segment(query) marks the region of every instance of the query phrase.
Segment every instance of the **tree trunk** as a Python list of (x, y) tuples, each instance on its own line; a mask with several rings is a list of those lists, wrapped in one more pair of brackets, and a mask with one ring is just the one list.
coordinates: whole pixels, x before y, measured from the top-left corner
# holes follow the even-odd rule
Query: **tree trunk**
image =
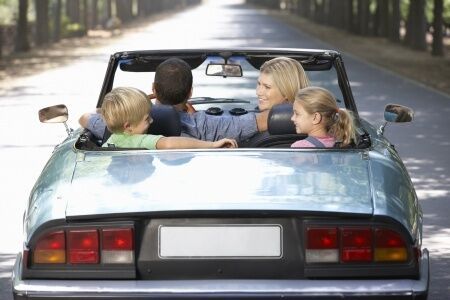
[(19, 12), (17, 23), (17, 33), (15, 45), (15, 51), (20, 52), (29, 51), (30, 47), (28, 36), (28, 20), (27, 16), (28, 10), (28, 0), (19, 0), (18, 7), (18, 14)]
[(389, 20), (389, 1), (387, 0), (378, 0), (377, 3), (377, 9), (378, 13), (377, 24), (374, 31), (377, 36), (386, 37), (388, 36)]
[(314, 20), (318, 23), (323, 23), (324, 17), (324, 2), (319, 0), (314, 0)]
[(331, 14), (331, 8), (330, 10), (331, 2), (333, 0), (322, 0), (323, 11), (322, 24), (328, 25), (335, 26), (337, 12), (332, 12)]
[(89, 18), (89, 9), (88, 0), (83, 0), (83, 5), (82, 9), (83, 15), (83, 21), (85, 33), (87, 33), (91, 26)]
[(95, 29), (99, 23), (99, 17), (98, 4), (98, 0), (91, 0), (91, 27)]
[(349, 32), (353, 32), (353, 33), (357, 32), (355, 24), (354, 9), (354, 1), (352, 0), (345, 0), (346, 6), (344, 12), (345, 27)]
[(148, 1), (144, 0), (138, 0), (138, 16), (140, 17), (144, 17), (148, 15)]
[(311, 8), (311, 4), (310, 0), (301, 0), (300, 7), (300, 12), (301, 16), (306, 17), (304, 18), (309, 18), (311, 14), (310, 13)]
[(106, 0), (106, 20), (107, 20), (111, 19), (113, 14), (112, 13), (112, 0)]
[(404, 40), (405, 44), (409, 46), (412, 42), (411, 43), (413, 32), (413, 28), (414, 30), (413, 23), (414, 7), (416, 4), (416, 2), (415, 1), (411, 1), (409, 4), (407, 20), (406, 21), (406, 30)]
[(358, 24), (358, 32), (360, 35), (367, 36), (369, 33), (369, 28), (370, 0), (358, 0), (358, 4), (357, 8), (358, 12), (358, 16), (357, 20)]
[(444, 54), (443, 39), (443, 0), (434, 0), (433, 19), (433, 36), (432, 51), (432, 55), (437, 56), (443, 56)]
[(80, 4), (79, 0), (66, 0), (66, 13), (71, 23), (80, 23)]
[(35, 0), (36, 18), (36, 44), (39, 45), (45, 44), (49, 42), (49, 13), (48, 15), (49, 1), (47, 0)]
[(389, 32), (388, 36), (391, 41), (395, 42), (399, 42), (400, 40), (400, 23), (401, 19), (400, 10), (400, 0), (390, 0), (391, 11), (391, 15), (389, 25)]
[(121, 21), (125, 23), (131, 21), (133, 17), (132, 12), (132, 0), (116, 0), (116, 2), (117, 14)]
[(409, 14), (407, 24), (407, 32), (405, 41), (408, 45), (414, 49), (419, 50), (426, 50), (426, 30), (425, 7), (425, 0), (411, 0), (410, 3)]
[(60, 40), (61, 36), (61, 25), (62, 27), (61, 18), (62, 0), (57, 0), (55, 4), (54, 2), (54, 28), (53, 32), (54, 32), (53, 40), (56, 42), (58, 42)]
[(344, 29), (346, 28), (345, 23), (345, 13), (347, 10), (348, 1), (343, 1), (343, 3), (340, 2), (335, 0), (330, 0), (329, 12), (332, 23), (331, 22), (332, 26), (339, 28)]

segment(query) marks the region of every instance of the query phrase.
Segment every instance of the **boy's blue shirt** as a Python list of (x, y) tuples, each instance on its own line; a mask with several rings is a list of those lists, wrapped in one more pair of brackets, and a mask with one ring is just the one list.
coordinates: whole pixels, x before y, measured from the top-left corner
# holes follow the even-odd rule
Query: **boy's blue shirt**
[[(191, 137), (207, 141), (216, 141), (223, 138), (231, 138), (240, 141), (247, 140), (258, 132), (255, 113), (250, 112), (244, 115), (238, 116), (227, 115), (215, 116), (206, 114), (204, 111), (199, 111), (192, 114), (185, 112), (179, 112), (182, 130), (181, 136)], [(87, 129), (92, 132), (95, 137), (102, 140), (106, 125), (100, 114), (93, 114), (89, 119)]]

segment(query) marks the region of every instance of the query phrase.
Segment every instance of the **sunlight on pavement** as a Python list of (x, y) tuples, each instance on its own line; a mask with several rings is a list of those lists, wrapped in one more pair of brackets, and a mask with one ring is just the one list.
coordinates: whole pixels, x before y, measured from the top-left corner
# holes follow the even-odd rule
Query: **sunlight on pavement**
[[(450, 228), (442, 228), (438, 229), (433, 226), (424, 225), (424, 232), (423, 243), (430, 251), (435, 259), (439, 259), (439, 257), (444, 256), (450, 257)], [(425, 216), (429, 218), (433, 216)]]
[[(242, 38), (242, 22), (233, 21), (237, 18), (248, 18), (246, 9), (239, 10), (235, 8), (227, 10), (224, 6), (231, 4), (239, 4), (243, 1), (209, 1), (206, 5), (202, 5), (177, 14), (175, 18), (161, 20), (151, 24), (146, 28), (139, 32), (129, 35), (117, 43), (106, 48), (105, 51), (110, 53), (132, 49), (152, 49), (197, 48), (216, 47), (220, 48), (241, 47), (245, 45), (257, 44), (261, 44), (263, 40), (254, 36)], [(220, 36), (215, 36), (211, 34), (215, 32), (220, 32)]]
[[(7, 278), (11, 277), (11, 273), (10, 270), (14, 264), (16, 257), (15, 255), (4, 255), (1, 252), (0, 254), (0, 259), (1, 257), (0, 264), (0, 278)], [(4, 256), (6, 257), (4, 259), (3, 255)]]

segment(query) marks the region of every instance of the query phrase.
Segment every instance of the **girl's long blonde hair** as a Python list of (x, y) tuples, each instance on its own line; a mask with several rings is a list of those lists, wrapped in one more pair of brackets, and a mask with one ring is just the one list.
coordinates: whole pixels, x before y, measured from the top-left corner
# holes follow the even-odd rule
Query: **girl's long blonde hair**
[(263, 73), (270, 74), (275, 84), (278, 88), (283, 96), (292, 104), (295, 99), (295, 97), (299, 89), (309, 86), (309, 81), (307, 76), (301, 64), (297, 60), (286, 57), (277, 57), (265, 62), (260, 68), (260, 72)]
[(316, 113), (320, 113), (325, 123), (325, 127), (328, 133), (336, 138), (336, 141), (341, 143), (341, 146), (349, 145), (353, 140), (354, 142), (356, 137), (355, 130), (354, 119), (351, 111), (338, 107), (336, 100), (332, 93), (325, 89), (320, 87), (308, 87), (298, 91), (296, 98), (296, 102), (298, 100), (306, 112), (310, 114)]
[(112, 89), (108, 94), (105, 95), (102, 105), (101, 111), (108, 128), (113, 133), (118, 133), (123, 132), (125, 123), (127, 122), (133, 125), (137, 125), (142, 120), (144, 116), (150, 113), (151, 103), (145, 93), (138, 89), (131, 87), (120, 87)]

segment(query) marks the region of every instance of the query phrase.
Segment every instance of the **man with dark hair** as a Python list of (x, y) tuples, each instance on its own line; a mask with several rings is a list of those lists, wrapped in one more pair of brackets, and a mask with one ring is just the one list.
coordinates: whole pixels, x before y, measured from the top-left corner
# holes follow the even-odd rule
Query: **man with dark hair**
[(193, 81), (192, 74), (190, 67), (185, 61), (177, 58), (170, 58), (159, 64), (156, 70), (153, 85), (153, 92), (158, 95), (159, 102), (169, 105), (176, 105), (181, 103), (190, 98), (192, 91), (192, 85)]
[[(208, 141), (215, 141), (225, 138), (231, 138), (239, 141), (243, 141), (248, 139), (257, 133), (267, 130), (267, 120), (268, 112), (265, 112), (256, 114), (251, 112), (241, 116), (224, 115), (220, 116), (207, 115), (204, 111), (197, 111), (187, 102), (192, 94), (192, 74), (190, 66), (183, 60), (176, 58), (170, 58), (159, 64), (156, 69), (154, 81), (152, 85), (152, 90), (153, 94), (148, 96), (152, 99), (156, 97), (156, 104), (172, 105), (179, 113), (182, 129), (181, 135)], [(93, 133), (96, 138), (102, 139), (106, 126), (100, 114), (85, 113), (80, 117), (79, 122), (82, 127), (86, 128)]]

